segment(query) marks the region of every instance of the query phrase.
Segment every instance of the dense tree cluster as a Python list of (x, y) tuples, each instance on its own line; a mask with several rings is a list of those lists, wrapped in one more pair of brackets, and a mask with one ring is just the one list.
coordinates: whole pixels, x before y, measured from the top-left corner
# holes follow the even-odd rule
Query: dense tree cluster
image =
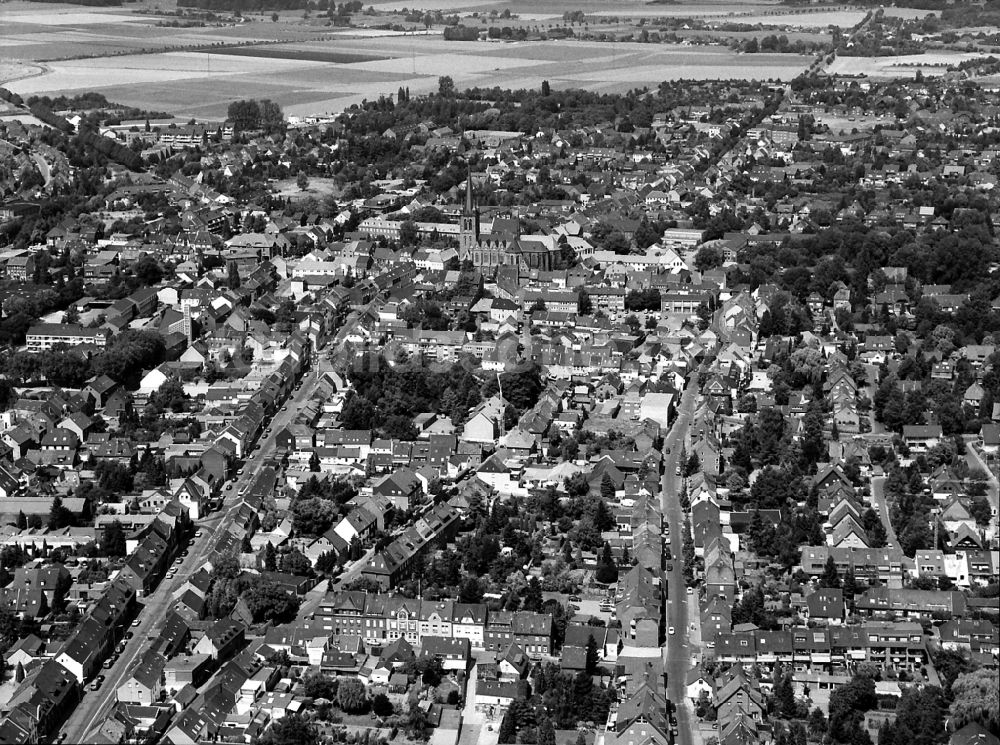
[(499, 743), (530, 742), (555, 742), (554, 729), (573, 729), (580, 721), (599, 722), (605, 721), (610, 707), (615, 701), (614, 689), (595, 686), (590, 674), (581, 672), (574, 676), (563, 673), (556, 664), (546, 663), (539, 670), (534, 678), (532, 696), (526, 701), (515, 701), (506, 712), (499, 728)]

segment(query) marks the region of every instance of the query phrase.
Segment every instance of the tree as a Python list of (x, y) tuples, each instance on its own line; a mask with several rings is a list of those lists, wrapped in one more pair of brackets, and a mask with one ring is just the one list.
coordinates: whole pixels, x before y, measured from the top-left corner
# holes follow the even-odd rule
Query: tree
[(364, 684), (358, 678), (347, 678), (339, 682), (337, 694), (337, 704), (344, 711), (351, 714), (362, 713), (368, 708), (368, 700)]
[(53, 498), (48, 519), (48, 526), (50, 530), (59, 530), (66, 527), (72, 526), (74, 522), (74, 517), (71, 511), (63, 506), (62, 498), (58, 496)]
[(955, 680), (951, 689), (953, 696), (950, 710), (955, 730), (971, 722), (977, 722), (993, 732), (1000, 731), (1000, 672), (983, 668), (967, 673), (960, 674)]
[(383, 693), (378, 693), (372, 700), (372, 710), (375, 715), (381, 717), (388, 717), (393, 715), (394, 711), (394, 707), (388, 697)]
[(502, 744), (507, 744), (514, 743), (516, 739), (517, 727), (515, 718), (513, 713), (512, 708), (508, 708), (504, 713), (498, 729), (498, 742)]
[(316, 745), (319, 741), (319, 733), (315, 726), (301, 715), (296, 713), (291, 713), (279, 719), (275, 720), (270, 728), (258, 741), (261, 745)]
[(945, 727), (945, 716), (947, 712), (947, 706), (943, 691), (938, 686), (905, 687), (896, 708), (896, 718), (885, 731), (880, 732), (880, 742), (884, 736), (891, 743), (912, 743), (916, 745), (943, 745), (948, 739), (948, 733)]
[(283, 555), (280, 564), (280, 571), (294, 575), (307, 577), (312, 575), (312, 565), (308, 558), (297, 549), (293, 548), (291, 551)]
[(602, 479), (600, 490), (602, 500), (613, 501), (615, 498), (615, 485), (609, 473), (605, 472)]
[(600, 559), (598, 561), (595, 573), (595, 581), (605, 584), (609, 584), (618, 580), (618, 570), (612, 555), (610, 544), (605, 542)]
[(841, 580), (833, 556), (829, 555), (823, 573), (819, 579), (819, 583), (820, 587), (829, 588), (837, 588), (841, 587)]
[(267, 582), (256, 582), (244, 593), (243, 598), (252, 614), (254, 622), (271, 621), (282, 623), (292, 621), (299, 607), (299, 599), (271, 583)]
[(307, 673), (303, 679), (303, 691), (306, 696), (313, 699), (320, 698), (324, 698), (332, 701), (336, 698), (338, 686), (338, 680), (323, 673)]
[(819, 739), (827, 730), (827, 724), (826, 717), (820, 708), (816, 706), (810, 713), (808, 719), (808, 728), (809, 732), (815, 739)]
[(27, 519), (23, 511), (19, 511), (16, 524), (19, 530), (25, 530), (27, 527)]
[(829, 710), (829, 734), (835, 741), (843, 743), (858, 743), (862, 733), (867, 734), (864, 730), (864, 712), (876, 707), (878, 703), (874, 681), (866, 675), (856, 674), (849, 683), (833, 691), (830, 697)]
[(454, 82), (451, 76), (439, 76), (439, 82), (438, 95), (445, 98), (450, 98), (456, 96), (456, 91)]
[(310, 456), (308, 465), (311, 472), (318, 472), (321, 470), (320, 465), (320, 461), (318, 453), (315, 449)]
[(304, 191), (308, 189), (310, 183), (308, 178), (304, 171), (299, 171), (296, 178), (296, 184), (300, 191)]
[(460, 602), (473, 604), (482, 602), (483, 592), (481, 584), (478, 578), (474, 576), (467, 576), (461, 583), (459, 590), (459, 598)]
[(597, 643), (593, 635), (589, 635), (586, 646), (586, 669), (587, 673), (592, 675), (596, 673), (599, 662), (599, 653)]
[(589, 294), (582, 286), (578, 292), (578, 314), (583, 316), (590, 315), (593, 311), (593, 305)]
[(122, 557), (126, 555), (127, 551), (125, 530), (119, 521), (115, 520), (104, 528), (101, 544), (101, 549), (106, 556), (113, 557)]
[(537, 613), (541, 611), (543, 602), (542, 587), (537, 577), (532, 576), (528, 582), (522, 603), (523, 610)]
[(697, 453), (692, 453), (685, 464), (684, 472), (687, 477), (690, 477), (696, 474), (700, 468), (700, 460)]
[(546, 97), (550, 95), (551, 91), (550, 85), (548, 80), (543, 80), (541, 84), (541, 95)]
[(227, 285), (229, 289), (239, 289), (241, 282), (241, 280), (238, 268), (235, 262), (229, 262), (227, 268)]
[(721, 266), (723, 263), (724, 257), (721, 250), (715, 247), (709, 246), (702, 246), (696, 254), (694, 263), (699, 272), (703, 272)]
[(974, 667), (967, 652), (961, 650), (941, 649), (933, 657), (933, 664), (943, 683), (946, 694), (950, 694), (953, 685), (959, 676), (973, 671)]
[(276, 553), (273, 545), (269, 542), (265, 545), (264, 556), (264, 567), (266, 571), (276, 571), (277, 565)]
[(538, 737), (537, 741), (538, 745), (556, 745), (556, 739), (554, 727), (551, 719), (545, 719), (539, 727), (538, 730)]
[(774, 687), (773, 692), (776, 710), (783, 718), (793, 718), (796, 714), (796, 705), (791, 672), (787, 672), (779, 665), (775, 671), (774, 676)]
[(992, 514), (991, 506), (987, 498), (982, 495), (973, 497), (968, 509), (970, 516), (975, 520), (977, 524), (984, 527), (989, 524)]

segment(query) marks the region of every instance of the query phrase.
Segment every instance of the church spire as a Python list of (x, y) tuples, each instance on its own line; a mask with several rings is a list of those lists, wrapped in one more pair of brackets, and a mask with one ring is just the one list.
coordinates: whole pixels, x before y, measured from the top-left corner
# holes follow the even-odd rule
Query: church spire
[(465, 205), (464, 210), (465, 214), (472, 214), (475, 210), (473, 199), (471, 168), (470, 164), (467, 168), (467, 175), (465, 195)]

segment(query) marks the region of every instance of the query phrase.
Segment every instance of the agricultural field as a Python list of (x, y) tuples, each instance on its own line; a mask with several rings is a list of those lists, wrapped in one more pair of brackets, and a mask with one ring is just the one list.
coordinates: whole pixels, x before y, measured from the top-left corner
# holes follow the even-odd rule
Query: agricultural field
[[(168, 0), (147, 0), (122, 10), (52, 4), (46, 6), (15, 0), (0, 6), (0, 61), (0, 83), (23, 95), (54, 95), (96, 91), (115, 102), (147, 109), (171, 110), (180, 117), (221, 118), (232, 100), (244, 97), (271, 98), (293, 115), (331, 113), (363, 100), (394, 93), (403, 85), (415, 95), (437, 89), (439, 75), (450, 75), (458, 87), (534, 87), (547, 79), (553, 87), (581, 87), (602, 92), (654, 85), (664, 80), (744, 78), (789, 80), (811, 64), (808, 56), (768, 54), (740, 55), (723, 47), (595, 41), (445, 42), (440, 27), (408, 33), (362, 28), (343, 29), (327, 26), (322, 18), (304, 19), (301, 12), (285, 12), (274, 23), (269, 15), (254, 15), (243, 22), (188, 28), (164, 27)], [(796, 24), (803, 37), (819, 38), (844, 10), (792, 10), (772, 3), (699, 0), (664, 4), (627, 0), (612, 7), (600, 0), (549, 0), (529, 6), (508, 0), (391, 0), (374, 5), (383, 11), (424, 6), (465, 15), (510, 7), (512, 11), (531, 10), (512, 24), (542, 26), (560, 23), (564, 10), (581, 10), (592, 15), (620, 14), (623, 19), (607, 27), (627, 32), (633, 29), (624, 18), (676, 15), (758, 20), (768, 24)], [(403, 19), (379, 16), (377, 23)]]
[(981, 54), (944, 51), (913, 55), (904, 55), (880, 57), (856, 57), (838, 56), (831, 65), (826, 66), (828, 71), (835, 74), (852, 75), (863, 75), (873, 78), (914, 78), (918, 69), (926, 76), (942, 75), (948, 66), (955, 65), (964, 60), (979, 58)]
[[(301, 115), (335, 112), (350, 104), (396, 92), (403, 85), (415, 95), (435, 90), (440, 76), (451, 75), (458, 87), (537, 87), (544, 78), (554, 87), (574, 87), (611, 91), (656, 84), (665, 79), (719, 79), (750, 76), (757, 79), (791, 79), (812, 61), (807, 56), (770, 54), (740, 55), (721, 47), (585, 42), (523, 42), (519, 43), (445, 42), (441, 39), (399, 36), (375, 39), (342, 37), (338, 41), (266, 47), (268, 56), (246, 56), (253, 48), (239, 47), (239, 55), (186, 52), (109, 57), (49, 63), (50, 74), (11, 83), (9, 88), (22, 95), (96, 91), (117, 102), (148, 109), (170, 109), (180, 116), (222, 117), (230, 101), (243, 97), (270, 98), (280, 103), (287, 113)], [(359, 58), (362, 62), (318, 62), (325, 54), (331, 59)]]

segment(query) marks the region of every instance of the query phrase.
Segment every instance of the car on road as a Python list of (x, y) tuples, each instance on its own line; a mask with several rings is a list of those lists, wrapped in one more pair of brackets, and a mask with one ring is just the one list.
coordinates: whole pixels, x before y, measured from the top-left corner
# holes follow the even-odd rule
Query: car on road
[(175, 566), (179, 566), (183, 563), (183, 559), (182, 558), (178, 558), (175, 562)]
[(186, 557), (189, 555), (189, 551), (186, 549), (181, 552), (181, 557)]
[(687, 594), (693, 594), (694, 590), (694, 588), (692, 587), (688, 587), (687, 590)]
[(672, 553), (670, 549), (668, 547), (665, 552), (665, 559), (668, 561), (672, 560)]
[(114, 662), (113, 659), (107, 659), (103, 664), (103, 668), (105, 669), (109, 669), (113, 666)]
[(96, 680), (91, 683), (89, 687), (91, 691), (98, 691), (101, 687), (102, 683)]
[(667, 447), (669, 448), (666, 448), (666, 454), (671, 454), (671, 448)]
[(202, 530), (197, 530), (195, 534), (195, 538), (199, 538), (202, 537), (203, 533)]
[(134, 636), (134, 632), (130, 631), (127, 631), (125, 635), (125, 639), (127, 640), (131, 640)]
[(675, 471), (675, 475), (680, 476), (681, 474), (681, 469), (678, 465)]
[(138, 618), (134, 620), (133, 621), (131, 625), (133, 627), (138, 627), (140, 624), (141, 623), (139, 619)]
[(672, 563), (668, 563), (666, 566), (666, 570), (669, 572), (672, 572), (674, 567)]
[(670, 635), (674, 635), (675, 633), (675, 628), (672, 626), (671, 625), (668, 629), (668, 634)]
[(578, 596), (574, 595), (570, 595), (567, 599), (571, 602), (581, 602), (581, 598)]

